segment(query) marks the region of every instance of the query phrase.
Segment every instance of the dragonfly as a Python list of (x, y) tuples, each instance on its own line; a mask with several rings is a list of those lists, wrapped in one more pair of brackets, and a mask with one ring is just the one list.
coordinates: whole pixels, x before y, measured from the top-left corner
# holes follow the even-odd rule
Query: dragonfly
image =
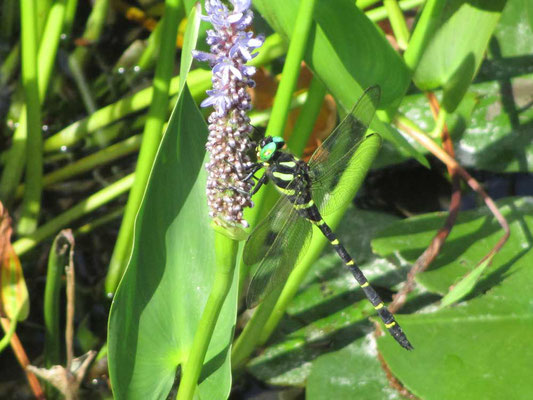
[[(365, 135), (380, 99), (380, 86), (373, 86), (366, 89), (351, 111), (315, 151), (307, 163), (284, 149), (284, 140), (279, 137), (266, 136), (260, 139), (256, 148), (257, 160), (250, 168), (244, 180), (257, 179), (251, 192), (252, 196), (265, 184), (272, 182), (277, 190), (281, 193), (281, 197), (268, 214), (251, 233), (245, 245), (243, 257), (247, 265), (258, 265), (249, 285), (246, 302), (249, 308), (253, 308), (267, 295), (284, 284), (290, 273), (309, 244), (313, 233), (312, 226), (316, 226), (332, 245), (361, 288), (381, 318), (388, 331), (401, 346), (408, 350), (414, 349), (402, 329), (354, 260), (322, 217), (338, 209), (351, 200), (345, 194), (348, 189), (345, 185), (339, 184), (339, 176), (360, 174), (361, 170), (354, 155), (361, 144), (368, 136)], [(264, 168), (264, 174), (259, 178), (255, 177), (255, 173)]]

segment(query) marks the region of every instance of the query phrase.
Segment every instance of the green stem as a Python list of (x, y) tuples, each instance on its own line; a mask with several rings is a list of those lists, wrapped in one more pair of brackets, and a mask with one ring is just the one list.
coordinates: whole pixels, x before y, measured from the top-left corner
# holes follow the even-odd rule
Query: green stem
[(256, 347), (264, 327), (267, 322), (281, 292), (282, 288), (280, 287), (276, 289), (265, 298), (257, 308), (239, 336), (233, 345), (232, 349), (231, 360), (232, 369), (235, 370), (239, 369), (244, 366), (245, 363)]
[(78, 0), (67, 0), (66, 6), (65, 15), (63, 26), (63, 34), (67, 36), (71, 36), (72, 26), (73, 24), (75, 19), (77, 7), (78, 5)]
[(357, 7), (363, 10), (364, 9), (369, 7), (379, 2), (381, 0), (356, 0), (356, 2), (355, 2)]
[[(69, 179), (73, 177), (92, 170), (136, 151), (140, 148), (141, 140), (141, 135), (139, 134), (105, 148), (97, 152), (80, 159), (48, 174), (43, 177), (43, 187), (48, 187), (52, 185)], [(16, 197), (20, 197), (24, 190), (24, 185), (20, 185), (17, 189)]]
[(388, 14), (392, 29), (400, 49), (405, 50), (407, 46), (409, 39), (409, 31), (401, 9), (398, 4), (397, 0), (384, 0), (383, 2)]
[(75, 232), (75, 236), (77, 237), (88, 234), (92, 232), (97, 228), (106, 224), (111, 221), (117, 219), (123, 215), (124, 211), (124, 207), (119, 207), (111, 212), (106, 214), (101, 217), (97, 218), (86, 224), (79, 227)]
[(419, 19), (413, 32), (409, 43), (404, 55), (404, 59), (406, 64), (413, 74), (429, 41), (432, 37), (435, 30), (437, 28), (441, 18), (442, 11), (447, 2), (443, 0), (427, 0)]
[(71, 244), (61, 231), (54, 240), (49, 254), (44, 300), (45, 347), (44, 356), (46, 368), (61, 364), (60, 323), (60, 295), (62, 283), (61, 279), (64, 266), (68, 264), (68, 257)]
[[(386, 7), (379, 7), (368, 11), (364, 14), (373, 22), (378, 22), (387, 18), (388, 14)], [(410, 10), (424, 4), (426, 0), (401, 0), (399, 4), (400, 9), (404, 11)]]
[[(65, 9), (64, 0), (57, 0), (50, 10), (39, 49), (38, 56), (38, 75), (39, 97), (40, 103), (44, 102), (46, 91), (55, 61), (58, 46), (60, 38)], [(26, 160), (27, 127), (25, 115), (27, 111), (25, 105), (22, 106), (20, 117), (19, 124), (13, 136), (13, 143), (7, 154), (5, 167), (4, 167), (0, 181), (0, 199), (5, 203), (9, 204), (21, 179), (22, 174)]]
[[(84, 68), (90, 55), (90, 47), (86, 46), (77, 46), (73, 53), (68, 57), (68, 64), (74, 81), (79, 91), (86, 110), (89, 115), (93, 114), (96, 110), (97, 106), (84, 75)], [(84, 39), (90, 42), (95, 43), (99, 40), (106, 22), (109, 6), (109, 0), (98, 0), (95, 1), (90, 14), (88, 18), (83, 36)], [(77, 2), (77, 0), (69, 0), (69, 3)], [(66, 27), (64, 29), (70, 32), (70, 28)]]
[[(70, 146), (99, 129), (139, 111), (149, 106), (153, 93), (153, 87), (149, 87), (98, 110), (92, 115), (76, 122), (50, 137), (44, 143), (44, 152), (58, 151), (64, 146)], [(268, 63), (284, 54), (286, 49), (281, 35), (275, 34), (267, 38), (258, 56), (251, 61), (250, 65), (260, 66)], [(198, 100), (205, 97), (205, 91), (211, 87), (211, 72), (203, 69), (197, 69), (190, 72), (187, 77), (187, 83), (194, 99)], [(171, 80), (169, 93), (170, 97), (177, 94), (179, 86), (179, 75)]]
[(4, 40), (8, 43), (14, 31), (14, 23), (16, 19), (16, 0), (4, 0), (2, 3), (0, 10), (1, 10), (0, 17), (0, 39)]
[(152, 68), (157, 58), (157, 52), (156, 54), (157, 44), (161, 41), (162, 25), (161, 20), (150, 35), (146, 41), (146, 46), (139, 58), (137, 65), (143, 70), (147, 70)]
[(15, 43), (12, 47), (9, 53), (2, 64), (0, 68), (0, 86), (5, 86), (14, 76), (17, 71), (19, 63), (20, 55), (20, 43)]
[[(106, 22), (109, 6), (109, 0), (95, 0), (91, 12), (87, 21), (83, 36), (84, 39), (90, 42), (96, 42), (100, 37)], [(74, 58), (79, 66), (83, 70), (90, 56), (90, 47), (82, 46), (77, 46), (73, 53), (69, 58)]]
[(299, 115), (287, 145), (295, 155), (300, 156), (304, 150), (319, 114), (326, 94), (326, 88), (324, 85), (316, 75), (314, 75), (311, 81), (308, 92), (307, 99), (300, 111)]
[(177, 396), (177, 400), (189, 400), (193, 399), (197, 384), (212, 335), (223, 304), (231, 287), (235, 267), (238, 248), (238, 241), (232, 239), (224, 233), (215, 229), (215, 238), (216, 268), (213, 287), (211, 291), (197, 329), (192, 346), (190, 350), (188, 358), (183, 368), (183, 372)]
[(93, 194), (73, 207), (56, 217), (40, 227), (33, 233), (16, 241), (13, 245), (16, 253), (21, 256), (33, 248), (45, 239), (53, 235), (70, 224), (75, 220), (90, 213), (105, 204), (113, 200), (130, 189), (133, 183), (134, 177), (134, 172), (124, 177), (103, 189)]
[(40, 209), (41, 200), (42, 168), (41, 103), (40, 105), (37, 63), (37, 45), (38, 41), (37, 22), (37, 7), (36, 0), (21, 0), (20, 5), (21, 29), (21, 49), (22, 83), (24, 92), (26, 111), (26, 125), (28, 142), (26, 146), (27, 157), (26, 172), (26, 190), (24, 195), (20, 220), (17, 226), (18, 232), (23, 235), (33, 232), (37, 225)]
[(165, 7), (159, 56), (154, 79), (154, 89), (146, 123), (136, 168), (136, 178), (127, 201), (123, 219), (112, 256), (106, 281), (106, 293), (114, 293), (127, 262), (131, 248), (133, 227), (135, 222), (135, 217), (140, 206), (156, 154), (163, 132), (163, 127), (167, 114), (170, 84), (174, 65), (174, 52), (178, 26), (174, 21), (178, 20), (181, 0), (166, 0)]
[[(39, 38), (45, 27), (47, 20), (49, 11), (51, 7), (52, 0), (36, 0), (36, 8), (37, 18), (36, 22), (39, 36)], [(39, 45), (43, 43), (38, 41)], [(22, 0), (20, 1), (26, 1)]]
[(291, 35), (291, 39), (282, 73), (282, 77), (274, 101), (272, 113), (272, 117), (266, 131), (266, 136), (282, 136), (285, 127), (294, 90), (295, 90), (304, 54), (307, 47), (309, 36), (313, 21), (313, 16), (316, 0), (302, 0), (300, 3), (295, 23), (294, 29)]

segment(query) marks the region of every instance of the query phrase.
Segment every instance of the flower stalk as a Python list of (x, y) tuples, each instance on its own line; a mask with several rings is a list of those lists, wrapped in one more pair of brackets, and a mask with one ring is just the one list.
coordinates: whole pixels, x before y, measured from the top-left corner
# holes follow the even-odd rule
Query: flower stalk
[(194, 51), (193, 56), (200, 61), (208, 61), (213, 71), (212, 80), (213, 88), (207, 91), (209, 96), (201, 104), (202, 108), (212, 106), (214, 110), (209, 117), (209, 135), (206, 147), (211, 157), (206, 166), (208, 172), (207, 187), (207, 194), (211, 217), (230, 224), (248, 226), (243, 217), (244, 208), (253, 206), (249, 192), (252, 188), (252, 182), (243, 179), (252, 163), (247, 153), (255, 147), (249, 136), (252, 130), (247, 112), (251, 109), (251, 99), (246, 89), (255, 85), (252, 77), (256, 71), (255, 67), (245, 64), (257, 55), (251, 52), (263, 44), (263, 37), (254, 37), (252, 32), (246, 31), (252, 22), (253, 14), (250, 8), (251, 0), (231, 0), (233, 7), (231, 11), (219, 0), (206, 0), (205, 8), (208, 15), (202, 18), (213, 24), (214, 30), (207, 30), (207, 42), (210, 47), (211, 53)]

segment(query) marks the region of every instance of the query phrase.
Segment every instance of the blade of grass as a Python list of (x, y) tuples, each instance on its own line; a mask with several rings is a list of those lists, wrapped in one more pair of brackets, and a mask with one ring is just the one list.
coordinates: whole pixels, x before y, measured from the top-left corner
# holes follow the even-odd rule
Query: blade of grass
[(24, 235), (33, 232), (36, 228), (40, 211), (42, 178), (43, 169), (42, 158), (41, 113), (41, 106), (39, 96), (38, 74), (37, 67), (38, 36), (37, 27), (37, 1), (33, 0), (21, 1), (20, 7), (21, 27), (21, 50), (22, 84), (24, 91), (24, 98), (26, 110), (25, 116), (28, 142), (26, 146), (27, 159), (26, 168), (26, 188), (22, 204), (22, 210), (19, 223), (17, 227), (19, 234)]
[(73, 249), (73, 237), (70, 230), (62, 230), (55, 238), (49, 253), (47, 273), (44, 300), (45, 345), (44, 353), (45, 367), (49, 368), (55, 365), (62, 364), (61, 356), (60, 329), (60, 297), (62, 282), (62, 274), (65, 267), (69, 261), (69, 255)]

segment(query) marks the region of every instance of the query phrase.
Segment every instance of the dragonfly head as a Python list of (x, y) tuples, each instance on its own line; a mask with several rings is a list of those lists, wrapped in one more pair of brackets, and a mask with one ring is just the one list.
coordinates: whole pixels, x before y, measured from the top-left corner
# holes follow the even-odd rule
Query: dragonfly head
[(271, 160), (277, 151), (281, 150), (285, 143), (282, 137), (277, 137), (267, 136), (261, 140), (256, 148), (258, 160), (262, 162), (267, 162)]

